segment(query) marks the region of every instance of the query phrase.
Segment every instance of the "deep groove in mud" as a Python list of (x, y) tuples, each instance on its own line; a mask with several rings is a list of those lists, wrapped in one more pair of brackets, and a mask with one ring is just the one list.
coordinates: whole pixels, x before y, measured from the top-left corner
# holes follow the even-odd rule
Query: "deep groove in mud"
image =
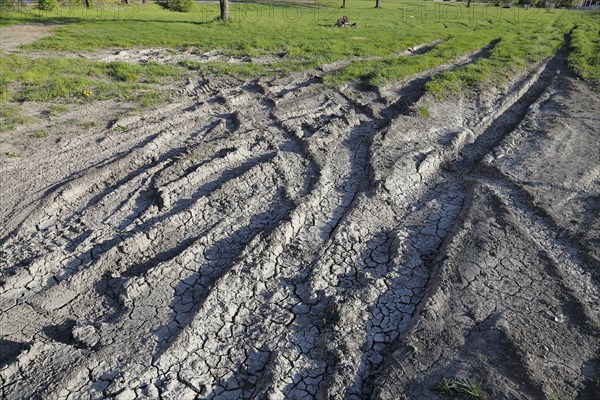
[(514, 98), (508, 101), (504, 107), (506, 110), (496, 117), (494, 117), (491, 123), (484, 125), (485, 131), (477, 135), (477, 139), (473, 143), (468, 145), (462, 150), (460, 159), (454, 161), (457, 165), (456, 169), (462, 172), (469, 170), (475, 166), (478, 162), (504, 139), (506, 135), (513, 131), (521, 122), (524, 119), (529, 108), (535, 101), (539, 99), (558, 71), (565, 68), (565, 63), (567, 52), (567, 44), (559, 50), (558, 54), (548, 61), (541, 71), (535, 74), (534, 77), (524, 84), (524, 88), (517, 92), (526, 91), (523, 95), (516, 94)]

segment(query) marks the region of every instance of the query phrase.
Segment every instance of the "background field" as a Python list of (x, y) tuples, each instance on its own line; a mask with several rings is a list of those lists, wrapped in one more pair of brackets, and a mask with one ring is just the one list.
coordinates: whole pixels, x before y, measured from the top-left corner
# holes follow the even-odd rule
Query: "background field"
[[(44, 58), (34, 61), (26, 56), (11, 55), (3, 57), (0, 69), (0, 91), (4, 100), (45, 100), (55, 98), (76, 98), (84, 90), (90, 90), (104, 98), (111, 96), (130, 96), (135, 85), (154, 80), (157, 76), (179, 78), (189, 69), (198, 70), (203, 74), (229, 74), (239, 76), (259, 76), (288, 73), (293, 70), (313, 68), (341, 60), (350, 60), (354, 62), (330, 73), (324, 79), (337, 84), (358, 79), (369, 85), (379, 86), (440, 65), (494, 42), (491, 56), (467, 68), (439, 76), (428, 88), (440, 94), (483, 85), (491, 80), (500, 82), (551, 55), (564, 43), (565, 35), (572, 31), (570, 61), (574, 69), (584, 77), (597, 82), (600, 78), (600, 39), (596, 28), (598, 15), (576, 11), (514, 8), (508, 9), (475, 3), (469, 10), (461, 3), (386, 1), (382, 9), (373, 9), (373, 1), (348, 1), (348, 8), (341, 10), (337, 2), (318, 2), (305, 7), (241, 3), (232, 4), (232, 19), (227, 24), (217, 20), (218, 5), (198, 2), (191, 13), (170, 12), (155, 4), (129, 6), (101, 3), (92, 9), (64, 6), (55, 11), (27, 10), (3, 14), (0, 23), (4, 25), (28, 22), (67, 24), (57, 27), (53, 36), (26, 47), (27, 51), (40, 52)], [(191, 62), (167, 67), (151, 66), (103, 65), (83, 60), (65, 60), (74, 53), (108, 49), (141, 47), (171, 48), (199, 54), (215, 50), (235, 56), (273, 56), (263, 63), (242, 63), (212, 62), (197, 64)], [(418, 57), (409, 57), (401, 53), (413, 46), (436, 42), (435, 48)], [(338, 29), (333, 24), (343, 14), (359, 26), (355, 29)]]

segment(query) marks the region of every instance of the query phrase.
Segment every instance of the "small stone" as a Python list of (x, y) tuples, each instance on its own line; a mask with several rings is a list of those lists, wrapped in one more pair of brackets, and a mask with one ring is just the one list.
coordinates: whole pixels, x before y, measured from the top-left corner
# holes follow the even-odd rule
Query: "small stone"
[(97, 345), (100, 340), (100, 335), (98, 329), (92, 325), (88, 324), (84, 325), (76, 325), (72, 330), (72, 336), (76, 343), (86, 348), (91, 348)]
[(554, 321), (558, 323), (560, 323), (564, 322), (566, 318), (565, 317), (563, 314), (558, 315), (554, 316)]

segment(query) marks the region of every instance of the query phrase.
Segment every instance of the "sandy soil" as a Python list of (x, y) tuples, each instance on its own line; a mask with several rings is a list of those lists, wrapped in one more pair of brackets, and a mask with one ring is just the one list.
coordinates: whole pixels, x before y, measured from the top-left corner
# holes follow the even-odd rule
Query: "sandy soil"
[(15, 51), (18, 47), (52, 35), (52, 30), (58, 25), (48, 24), (24, 24), (22, 25), (14, 25), (0, 28), (0, 54), (7, 54)]
[[(426, 98), (423, 86), (438, 69), (374, 93), (324, 87), (319, 70), (282, 77), (243, 81), (192, 79), (180, 88), (180, 100), (144, 114), (122, 113), (121, 105), (110, 102), (79, 107), (47, 121), (48, 139), (27, 139), (27, 133), (41, 126), (28, 126), (2, 136), (0, 147), (21, 151), (21, 157), (1, 159), (0, 225), (4, 228), (0, 240), (0, 396), (7, 399), (37, 398), (52, 399), (205, 399), (444, 399), (432, 386), (443, 378), (479, 381), (488, 399), (594, 399), (600, 389), (600, 224), (599, 95), (567, 71), (564, 50), (547, 63), (504, 88), (440, 103)], [(483, 52), (441, 68), (450, 69), (487, 54)], [(76, 118), (99, 121), (89, 129), (73, 123)], [(428, 106), (432, 116), (424, 118), (415, 110)]]

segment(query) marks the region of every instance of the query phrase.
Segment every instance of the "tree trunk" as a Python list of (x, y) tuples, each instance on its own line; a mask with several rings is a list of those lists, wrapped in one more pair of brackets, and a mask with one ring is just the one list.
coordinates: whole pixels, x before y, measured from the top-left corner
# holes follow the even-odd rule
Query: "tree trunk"
[(228, 20), (229, 18), (228, 0), (219, 0), (220, 6), (220, 18), (224, 21)]
[(346, 8), (346, 0), (342, 0), (342, 7), (340, 8)]
[(375, 8), (381, 8), (381, 0), (376, 0), (376, 4)]
[(90, 8), (90, 4), (89, 0), (85, 0), (85, 4), (86, 8)]
[(467, 2), (467, 6), (465, 7), (469, 8), (470, 6), (471, 0), (468, 0)]

